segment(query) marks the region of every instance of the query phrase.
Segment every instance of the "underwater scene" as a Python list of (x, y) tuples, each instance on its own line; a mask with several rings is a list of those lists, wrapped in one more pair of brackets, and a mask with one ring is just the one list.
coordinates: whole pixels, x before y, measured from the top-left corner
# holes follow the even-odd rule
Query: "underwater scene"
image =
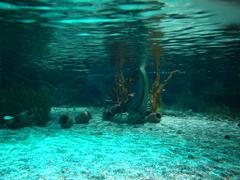
[(184, 179), (240, 180), (240, 1), (236, 0), (17, 0), (0, 0), (0, 180), (155, 180)]

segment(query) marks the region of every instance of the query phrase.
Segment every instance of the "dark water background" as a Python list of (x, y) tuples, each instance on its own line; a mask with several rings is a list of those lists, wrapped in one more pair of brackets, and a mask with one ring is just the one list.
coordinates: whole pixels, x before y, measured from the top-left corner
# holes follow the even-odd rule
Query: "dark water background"
[(102, 106), (109, 93), (114, 82), (114, 62), (124, 58), (126, 63), (125, 70), (126, 74), (134, 72), (140, 58), (146, 58), (148, 62), (147, 70), (151, 81), (154, 77), (154, 58), (151, 47), (157, 44), (160, 48), (162, 81), (172, 70), (180, 70), (167, 85), (164, 94), (165, 107), (175, 107), (181, 109), (191, 109), (195, 111), (211, 112), (232, 111), (240, 111), (240, 4), (236, 1), (214, 1), (182, 0), (176, 1), (166, 0), (162, 1), (158, 0), (115, 0), (90, 1), (66, 0), (37, 0), (33, 1), (25, 0), (16, 1), (10, 0), (1, 0), (0, 5), (0, 70), (1, 89), (11, 86), (17, 89), (26, 86), (37, 88), (48, 87), (51, 91), (53, 106), (72, 105), (81, 105)]

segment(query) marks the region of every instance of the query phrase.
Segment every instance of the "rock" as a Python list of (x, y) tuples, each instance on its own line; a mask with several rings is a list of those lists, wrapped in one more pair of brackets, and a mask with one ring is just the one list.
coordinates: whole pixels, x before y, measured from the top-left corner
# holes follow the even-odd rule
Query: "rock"
[(147, 116), (146, 117), (146, 122), (155, 123), (159, 123), (161, 119), (161, 114), (159, 113), (151, 113)]
[(101, 132), (94, 132), (90, 134), (92, 135), (99, 136), (100, 136), (104, 134)]
[(225, 139), (230, 140), (230, 136), (229, 135), (225, 135), (224, 138)]
[(116, 104), (111, 107), (111, 112), (114, 114), (121, 113), (122, 112), (122, 108), (120, 104)]
[(103, 118), (106, 120), (112, 121), (116, 123), (134, 124), (139, 124), (144, 123), (146, 122), (145, 117), (146, 116), (142, 114), (137, 112), (130, 113), (126, 112), (122, 113), (117, 113), (115, 114), (111, 112), (113, 111), (106, 110), (103, 114)]
[(127, 122), (129, 124), (141, 124), (146, 122), (145, 115), (144, 115), (140, 113), (136, 113), (138, 112), (129, 114)]
[(20, 113), (13, 118), (14, 119), (9, 120), (6, 124), (7, 128), (13, 129), (17, 129), (29, 126), (33, 125), (31, 124), (33, 123), (29, 112), (25, 111), (21, 113)]
[(122, 113), (118, 114), (115, 114), (112, 121), (118, 123), (128, 123), (128, 118), (129, 114), (127, 113)]
[(75, 117), (75, 123), (79, 124), (83, 124), (88, 123), (91, 118), (91, 114), (87, 111), (85, 111), (81, 112), (78, 116)]
[(103, 114), (103, 120), (107, 121), (111, 121), (113, 119), (114, 115), (114, 113), (110, 110), (108, 109), (104, 111)]
[(71, 128), (73, 125), (73, 120), (69, 118), (70, 117), (66, 115), (62, 115), (59, 119), (59, 124), (60, 124), (62, 129), (64, 129)]
[(12, 129), (17, 129), (25, 127), (24, 123), (22, 122), (21, 121), (19, 117), (17, 116), (12, 120), (11, 120), (6, 123), (6, 127)]
[(194, 159), (194, 156), (191, 154), (189, 154), (188, 157), (188, 159)]
[(177, 134), (182, 134), (182, 132), (183, 131), (179, 130), (178, 129)]
[(115, 104), (105, 110), (103, 113), (103, 120), (112, 121), (114, 117), (116, 114), (120, 114), (126, 112), (126, 106), (119, 104)]

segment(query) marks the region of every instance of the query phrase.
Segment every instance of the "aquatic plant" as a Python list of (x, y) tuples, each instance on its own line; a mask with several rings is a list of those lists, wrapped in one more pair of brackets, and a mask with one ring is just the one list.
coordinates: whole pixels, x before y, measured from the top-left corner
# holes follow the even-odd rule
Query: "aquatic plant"
[(117, 103), (118, 104), (126, 104), (128, 100), (129, 91), (127, 85), (127, 81), (126, 81), (122, 71), (119, 71), (119, 73), (115, 75), (115, 83), (112, 90), (111, 96), (113, 101)]
[(164, 88), (167, 84), (170, 79), (172, 79), (173, 75), (179, 71), (177, 70), (173, 70), (175, 71), (171, 71), (168, 76), (162, 84), (160, 78), (160, 73), (157, 73), (155, 80), (153, 84), (151, 94), (151, 98), (152, 112), (159, 112), (161, 107), (162, 101), (162, 93)]
[(29, 103), (30, 108), (32, 105), (31, 111), (34, 116), (34, 121), (36, 125), (41, 126), (45, 126), (47, 122), (49, 119), (49, 115), (51, 108), (51, 98), (49, 93), (47, 89), (41, 89), (43, 90), (34, 91), (33, 94), (34, 95), (33, 98), (36, 99), (32, 101), (30, 105)]
[(161, 83), (160, 68), (160, 62), (161, 48), (159, 45), (155, 44), (153, 44), (152, 48), (152, 52), (154, 57), (156, 72), (156, 76), (152, 86), (150, 102), (151, 102), (152, 110), (152, 112), (160, 112), (160, 110), (162, 102), (162, 92), (164, 88), (168, 82), (178, 70), (171, 71), (168, 76), (164, 81), (165, 82)]
[(3, 119), (4, 116), (14, 116), (14, 117), (21, 113), (26, 111), (31, 117), (31, 124), (41, 126), (45, 126), (49, 119), (49, 113), (51, 108), (51, 104), (50, 95), (48, 90), (43, 88), (39, 89), (35, 89), (28, 87), (20, 87), (12, 88), (14, 87), (10, 87), (6, 88), (1, 88), (0, 93), (0, 119)]
[(160, 57), (161, 49), (159, 45), (153, 44), (152, 47), (152, 53), (154, 57), (156, 72), (156, 77), (153, 83), (152, 87), (151, 96), (151, 100), (150, 98), (152, 108), (152, 112), (156, 112), (159, 111), (161, 104), (161, 90), (162, 88), (160, 82)]
[(117, 57), (115, 58), (113, 58), (112, 64), (114, 68), (115, 74), (115, 79), (111, 94), (110, 93), (111, 99), (114, 103), (119, 104), (124, 106), (127, 102), (128, 101), (129, 93), (128, 83), (124, 75), (123, 70), (124, 67), (126, 62), (126, 44), (123, 42), (117, 42), (113, 45), (116, 47), (117, 53), (116, 51)]

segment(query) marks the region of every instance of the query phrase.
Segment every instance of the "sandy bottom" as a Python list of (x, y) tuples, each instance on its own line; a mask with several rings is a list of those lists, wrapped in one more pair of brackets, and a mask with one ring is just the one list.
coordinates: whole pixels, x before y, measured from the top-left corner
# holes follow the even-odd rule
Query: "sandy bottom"
[[(0, 180), (19, 179), (93, 179), (99, 180), (104, 179), (134, 179), (138, 180), (145, 179), (234, 179), (240, 179), (240, 130), (236, 122), (232, 122), (222, 119), (217, 121), (205, 115), (193, 114), (180, 114), (170, 113), (163, 116), (161, 124), (127, 125), (122, 125), (101, 121), (101, 115), (102, 109), (90, 108), (93, 118), (88, 125), (75, 125), (70, 129), (60, 129), (60, 126), (55, 122), (58, 116), (66, 110), (72, 117), (76, 111), (80, 111), (86, 108), (71, 109), (53, 108), (51, 115), (53, 120), (48, 127), (33, 127), (16, 130), (0, 130)], [(229, 135), (230, 139), (225, 139), (224, 135)]]

